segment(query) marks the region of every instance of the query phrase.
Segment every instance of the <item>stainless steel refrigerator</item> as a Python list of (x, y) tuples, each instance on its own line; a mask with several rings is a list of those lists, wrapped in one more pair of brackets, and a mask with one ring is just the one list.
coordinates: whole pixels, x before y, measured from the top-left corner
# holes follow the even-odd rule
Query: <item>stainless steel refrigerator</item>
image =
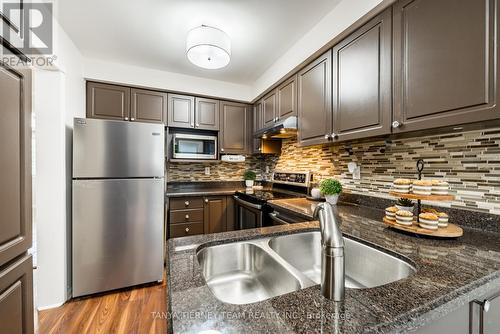
[(163, 272), (164, 228), (164, 125), (158, 124), (74, 118), (73, 139), (72, 224), (72, 293), (74, 297), (155, 281), (161, 281)]

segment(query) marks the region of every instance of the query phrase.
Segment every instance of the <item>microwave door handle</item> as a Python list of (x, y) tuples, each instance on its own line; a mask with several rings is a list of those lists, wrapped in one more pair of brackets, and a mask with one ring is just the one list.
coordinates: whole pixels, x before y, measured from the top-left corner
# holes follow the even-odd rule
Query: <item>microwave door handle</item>
[(278, 217), (278, 213), (276, 212), (271, 212), (273, 213), (269, 213), (269, 215), (273, 221), (277, 222), (278, 223), (281, 225), (289, 225), (290, 223)]
[(250, 203), (246, 201), (240, 199), (238, 196), (234, 195), (233, 197), (237, 203), (238, 203), (243, 206), (249, 207), (257, 210), (261, 210), (262, 208), (262, 206), (257, 204)]

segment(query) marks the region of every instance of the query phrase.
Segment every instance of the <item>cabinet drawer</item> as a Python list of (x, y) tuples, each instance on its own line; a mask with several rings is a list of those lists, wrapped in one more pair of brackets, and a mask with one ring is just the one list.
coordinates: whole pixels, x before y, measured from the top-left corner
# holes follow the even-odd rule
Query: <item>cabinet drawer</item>
[(175, 224), (170, 226), (170, 238), (173, 238), (187, 236), (202, 234), (204, 233), (204, 226), (203, 222), (198, 222), (196, 223), (191, 223)]
[(170, 204), (170, 209), (172, 210), (185, 209), (202, 208), (203, 206), (203, 198), (199, 197), (181, 197), (179, 198), (172, 198), (169, 200)]
[(171, 211), (170, 214), (170, 224), (182, 223), (197, 222), (202, 222), (204, 217), (204, 210), (202, 209), (192, 209), (190, 210), (181, 210)]

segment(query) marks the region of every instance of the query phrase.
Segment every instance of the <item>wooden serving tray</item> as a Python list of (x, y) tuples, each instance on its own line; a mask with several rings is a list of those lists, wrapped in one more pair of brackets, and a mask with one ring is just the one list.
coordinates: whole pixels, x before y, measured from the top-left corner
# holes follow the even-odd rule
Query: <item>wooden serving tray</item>
[(394, 191), (390, 191), (389, 194), (396, 197), (417, 200), (438, 201), (451, 201), (455, 199), (455, 195), (421, 195), (410, 193), (399, 193)]
[(463, 229), (456, 225), (449, 223), (446, 228), (439, 228), (433, 231), (419, 227), (416, 221), (413, 222), (413, 225), (409, 226), (404, 226), (396, 223), (396, 222), (389, 220), (384, 217), (383, 220), (384, 224), (396, 229), (416, 234), (436, 237), (447, 238), (454, 238), (459, 237), (463, 235)]

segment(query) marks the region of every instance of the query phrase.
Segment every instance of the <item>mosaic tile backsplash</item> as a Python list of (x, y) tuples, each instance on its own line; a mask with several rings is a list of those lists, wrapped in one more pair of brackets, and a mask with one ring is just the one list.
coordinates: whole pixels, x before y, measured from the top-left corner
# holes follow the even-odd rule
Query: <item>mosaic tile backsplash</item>
[[(395, 178), (416, 178), (416, 161), (421, 158), (425, 160), (424, 178), (433, 178), (444, 179), (449, 182), (451, 191), (457, 198), (451, 203), (432, 203), (442, 206), (453, 207), (496, 214), (500, 214), (500, 128), (404, 139), (378, 140), (365, 143), (353, 143), (351, 156), (342, 144), (333, 146), (323, 145), (299, 148), (294, 139), (284, 140), (281, 156), (251, 157), (245, 163), (175, 164), (170, 164), (168, 170), (168, 181), (242, 180), (242, 175), (246, 169), (253, 169), (259, 174), (257, 178), (270, 179), (271, 173), (265, 173), (266, 165), (271, 172), (276, 169), (283, 170), (312, 171), (316, 181), (328, 177), (338, 177), (342, 182), (346, 192), (385, 198), (392, 198), (388, 193)], [(348, 172), (347, 164), (352, 161), (361, 165), (361, 180), (352, 180), (352, 174)], [(204, 168), (207, 164), (211, 166), (211, 176), (204, 175)]]

